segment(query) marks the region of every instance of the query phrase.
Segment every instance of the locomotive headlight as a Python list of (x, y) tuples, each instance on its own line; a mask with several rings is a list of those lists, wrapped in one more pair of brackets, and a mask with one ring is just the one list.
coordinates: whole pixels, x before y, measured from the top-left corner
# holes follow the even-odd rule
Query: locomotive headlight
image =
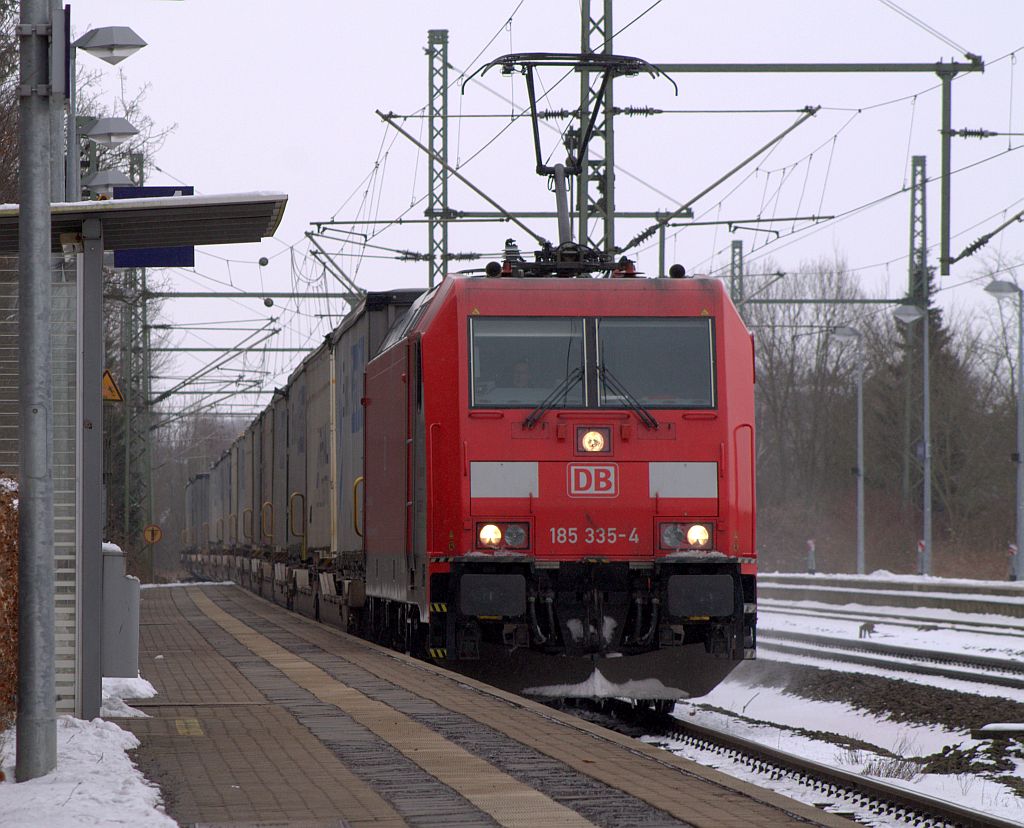
[(575, 431), (575, 453), (583, 455), (597, 453), (610, 454), (612, 449), (611, 428), (603, 426), (576, 426)]
[(501, 543), (502, 537), (501, 529), (496, 524), (485, 524), (480, 527), (478, 536), (481, 544), (485, 546), (497, 546)]
[(666, 523), (661, 525), (661, 544), (663, 548), (677, 548), (683, 545), (685, 537), (682, 525), (677, 523)]
[(505, 545), (510, 548), (522, 548), (528, 546), (528, 539), (527, 524), (511, 523), (506, 526), (504, 535), (505, 539)]
[(702, 523), (682, 523), (675, 522), (659, 524), (660, 548), (670, 550), (693, 549), (712, 549), (712, 529), (710, 524)]

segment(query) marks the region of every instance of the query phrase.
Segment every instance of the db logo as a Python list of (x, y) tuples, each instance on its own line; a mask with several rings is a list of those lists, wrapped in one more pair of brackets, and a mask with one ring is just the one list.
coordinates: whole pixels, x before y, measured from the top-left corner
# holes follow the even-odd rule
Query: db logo
[(594, 465), (568, 464), (568, 495), (576, 497), (616, 497), (618, 493), (617, 478), (617, 466), (613, 464), (607, 465)]

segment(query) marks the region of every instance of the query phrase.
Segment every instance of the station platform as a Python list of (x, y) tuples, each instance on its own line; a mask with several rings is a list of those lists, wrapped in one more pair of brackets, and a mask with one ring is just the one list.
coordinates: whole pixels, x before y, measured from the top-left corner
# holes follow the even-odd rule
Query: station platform
[(150, 717), (115, 720), (142, 742), (133, 757), (142, 772), (162, 790), (167, 813), (182, 825), (221, 826), (584, 826), (850, 826), (849, 822), (555, 710), (361, 640), (294, 614), (234, 586), (200, 585), (143, 590), (140, 657), (141, 674), (158, 689), (156, 698), (129, 702)]

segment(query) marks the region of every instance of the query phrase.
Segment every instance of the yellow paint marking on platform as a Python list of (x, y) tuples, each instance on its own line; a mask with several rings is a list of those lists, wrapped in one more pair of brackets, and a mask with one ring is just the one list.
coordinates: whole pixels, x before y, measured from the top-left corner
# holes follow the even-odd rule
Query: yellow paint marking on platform
[(205, 735), (199, 720), (194, 718), (179, 718), (175, 720), (175, 726), (179, 735), (193, 737), (201, 737)]
[(198, 589), (188, 588), (188, 594), (200, 610), (252, 652), (265, 660), (322, 701), (336, 706), (389, 743), (409, 759), (491, 816), (500, 824), (512, 828), (534, 828), (538, 826), (594, 826), (579, 814), (515, 779), (404, 714), (345, 685), (308, 661), (286, 650), (222, 610)]

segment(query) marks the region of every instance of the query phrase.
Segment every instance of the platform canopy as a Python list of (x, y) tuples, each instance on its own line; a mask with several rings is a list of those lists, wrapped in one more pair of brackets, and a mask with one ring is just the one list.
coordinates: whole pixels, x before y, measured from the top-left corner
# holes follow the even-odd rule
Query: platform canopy
[[(287, 195), (274, 191), (236, 194), (184, 196), (78, 202), (54, 203), (51, 209), (52, 251), (61, 253), (63, 244), (73, 243), (85, 220), (95, 218), (101, 221), (105, 249), (110, 250), (255, 242), (274, 235), (280, 223), (287, 201)], [(18, 251), (19, 205), (0, 205), (0, 255), (16, 255)]]

